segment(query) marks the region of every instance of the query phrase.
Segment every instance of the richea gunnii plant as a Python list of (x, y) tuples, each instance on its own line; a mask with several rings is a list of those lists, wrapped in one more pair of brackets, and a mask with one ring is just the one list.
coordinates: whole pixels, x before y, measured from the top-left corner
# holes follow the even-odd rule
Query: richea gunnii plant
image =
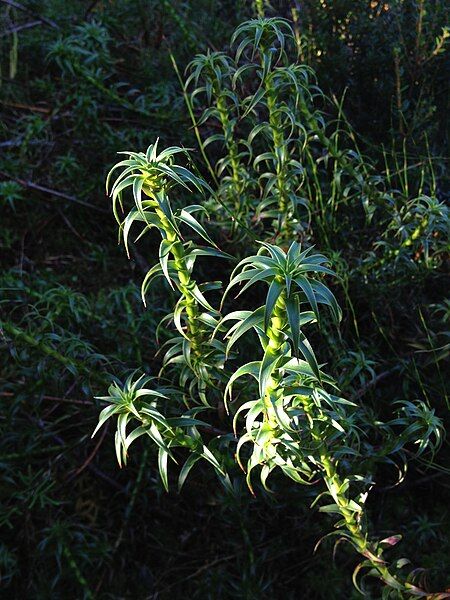
[[(244, 472), (251, 493), (270, 491), (268, 478), (278, 470), (298, 484), (310, 484), (320, 479), (323, 483), (313, 503), (322, 512), (338, 516), (333, 533), (327, 534), (350, 543), (363, 559), (355, 570), (354, 583), (363, 594), (370, 594), (373, 577), (383, 583), (383, 598), (423, 597), (427, 595), (416, 582), (416, 571), (405, 574), (406, 558), (389, 564), (384, 557), (385, 549), (399, 542), (400, 535), (377, 541), (369, 535), (364, 507), (377, 462), (406, 460), (405, 445), (417, 444), (417, 454), (438, 448), (442, 434), (440, 421), (424, 403), (404, 402), (393, 420), (377, 424), (377, 443), (371, 444), (373, 426), (359, 406), (341, 397), (332, 378), (324, 372), (304, 331), (310, 325), (321, 327), (325, 308), (337, 324), (342, 313), (324, 278), (335, 276), (326, 257), (310, 247), (304, 248), (294, 239), (287, 249), (264, 241), (256, 244), (257, 253), (243, 258), (233, 270), (219, 307), (214, 308), (206, 296), (222, 289), (221, 282), (202, 283), (194, 273), (197, 259), (222, 260), (226, 267), (234, 259), (220, 250), (205, 228), (205, 204), (214, 193), (207, 183), (175, 160), (189, 157), (184, 149), (173, 147), (160, 151), (156, 142), (145, 153), (125, 152), (126, 157), (112, 168), (107, 184), (121, 235), (128, 250), (131, 228), (140, 224), (139, 238), (151, 231), (160, 233), (159, 261), (148, 271), (141, 288), (144, 301), (149, 286), (159, 276), (179, 295), (172, 313), (162, 319), (171, 336), (162, 349), (162, 367), (158, 378), (134, 374), (122, 385), (116, 380), (102, 400), (107, 403), (101, 414), (96, 432), (110, 417), (117, 416), (116, 447), (119, 464), (125, 463), (130, 445), (139, 437), (150, 438), (159, 451), (159, 469), (164, 486), (169, 489), (168, 461), (180, 462), (179, 447), (190, 453), (179, 471), (179, 488), (196, 462), (203, 458), (213, 466), (221, 482), (233, 493), (232, 479), (239, 476), (230, 465), (234, 456)], [(227, 432), (217, 431), (217, 409), (223, 401), (234, 426)], [(251, 360), (239, 366), (239, 355), (249, 353), (244, 341), (250, 335), (256, 336), (258, 344), (253, 344)], [(223, 312), (231, 303), (231, 291), (235, 291), (248, 308)], [(268, 291), (259, 308), (251, 300), (264, 285)], [(191, 195), (197, 197), (195, 203), (182, 207), (183, 199)], [(130, 210), (125, 205), (129, 196), (135, 201)], [(255, 382), (242, 384), (244, 376)], [(255, 483), (256, 471), (261, 485)]]
[[(335, 276), (327, 257), (316, 251), (304, 233), (299, 208), (312, 209), (304, 195), (320, 189), (315, 152), (310, 144), (320, 142), (336, 165), (358, 181), (353, 188), (367, 197), (374, 188), (364, 180), (364, 170), (337, 149), (338, 134), (328, 138), (321, 114), (314, 107), (314, 97), (322, 93), (310, 82), (315, 77), (309, 68), (289, 62), (286, 47), (295, 39), (286, 20), (257, 18), (239, 26), (232, 38), (234, 57), (217, 52), (198, 55), (190, 65), (184, 92), (206, 165), (214, 182), (210, 185), (180, 162), (190, 161), (188, 151), (174, 146), (160, 151), (157, 141), (144, 152), (127, 152), (108, 174), (107, 185), (121, 237), (128, 252), (131, 229), (140, 228), (137, 239), (149, 233), (161, 236), (157, 263), (149, 269), (142, 283), (142, 301), (156, 278), (162, 278), (175, 294), (173, 312), (161, 320), (168, 339), (159, 350), (161, 369), (157, 377), (133, 373), (123, 385), (116, 380), (102, 399), (108, 404), (101, 413), (96, 431), (110, 418), (117, 415), (116, 450), (119, 464), (126, 463), (129, 448), (137, 437), (149, 438), (158, 450), (159, 471), (165, 488), (169, 489), (168, 462), (186, 461), (178, 470), (178, 485), (180, 489), (194, 465), (202, 459), (210, 463), (230, 494), (234, 493), (233, 481), (241, 475), (235, 463), (244, 471), (250, 493), (271, 493), (269, 478), (281, 473), (300, 485), (318, 484), (312, 506), (337, 518), (332, 532), (324, 536), (348, 542), (362, 558), (352, 577), (361, 595), (370, 596), (381, 588), (382, 598), (450, 597), (449, 593), (430, 595), (418, 579), (421, 570), (410, 570), (406, 558), (388, 562), (384, 551), (399, 542), (401, 535), (378, 540), (369, 533), (365, 505), (379, 463), (404, 465), (415, 455), (436, 451), (442, 441), (442, 422), (424, 402), (403, 401), (391, 421), (383, 422), (370, 417), (370, 411), (341, 396), (334, 380), (324, 371), (305, 332), (314, 326), (320, 330), (326, 320), (339, 324), (342, 312), (326, 280)], [(234, 257), (220, 250), (214, 238), (246, 240), (245, 255), (239, 242), (232, 245)], [(217, 270), (222, 263), (221, 273), (231, 272), (228, 281), (201, 282), (200, 273)], [(203, 142), (198, 128), (214, 120), (220, 129)], [(205, 152), (218, 143), (225, 152), (213, 166)], [(218, 416), (224, 405), (230, 417), (228, 432)], [(332, 234), (332, 220), (317, 221), (321, 228), (328, 222)], [(194, 119), (197, 108), (202, 110), (200, 121)], [(419, 222), (415, 212), (409, 229)], [(214, 228), (207, 226), (211, 209)], [(200, 270), (196, 259), (206, 262)], [(328, 207), (319, 203), (319, 213)]]

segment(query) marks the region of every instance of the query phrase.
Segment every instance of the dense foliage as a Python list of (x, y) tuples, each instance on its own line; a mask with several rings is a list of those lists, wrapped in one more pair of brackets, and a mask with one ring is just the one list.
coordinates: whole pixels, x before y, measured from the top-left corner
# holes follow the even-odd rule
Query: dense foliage
[(0, 2), (1, 45), (0, 236), (1, 411), (0, 582), (3, 597), (212, 598), (371, 598), (448, 597), (450, 563), (446, 429), (450, 404), (446, 384), (449, 308), (445, 295), (448, 242), (448, 6), (438, 0), (367, 2), (212, 1)]

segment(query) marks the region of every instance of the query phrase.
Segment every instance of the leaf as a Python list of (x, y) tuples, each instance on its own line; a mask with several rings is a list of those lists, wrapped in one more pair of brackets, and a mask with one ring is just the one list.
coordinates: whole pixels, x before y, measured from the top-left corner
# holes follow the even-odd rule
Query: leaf
[(259, 373), (259, 392), (262, 399), (265, 395), (267, 386), (273, 372), (280, 357), (278, 354), (274, 354), (273, 349), (268, 345), (267, 347), (262, 361), (261, 361)]
[(229, 396), (231, 402), (232, 387), (235, 381), (239, 378), (245, 375), (251, 375), (254, 379), (258, 381), (259, 377), (260, 361), (254, 361), (246, 364), (237, 369), (236, 373), (233, 373), (228, 382), (225, 389), (224, 396), (225, 403), (227, 406), (227, 397)]
[(328, 505), (322, 506), (319, 508), (319, 512), (328, 513), (341, 514), (341, 510), (339, 506), (337, 504), (333, 503)]
[(183, 209), (182, 209), (176, 217), (179, 220), (185, 223), (199, 235), (213, 246), (217, 248), (217, 246), (213, 240), (209, 236), (206, 231), (203, 227), (190, 213)]
[(298, 346), (299, 349), (310, 366), (314, 374), (321, 383), (321, 376), (315, 355), (306, 337), (300, 331), (300, 336)]
[(155, 278), (160, 277), (164, 275), (160, 264), (157, 264), (151, 268), (147, 273), (142, 283), (141, 290), (141, 295), (144, 306), (146, 306), (146, 302), (145, 295), (147, 290), (151, 283)]
[(174, 288), (170, 275), (169, 276), (168, 264), (170, 252), (174, 244), (174, 243), (164, 239), (161, 242), (159, 249), (159, 259), (161, 266), (163, 272), (165, 277), (172, 289)]
[(262, 323), (264, 307), (261, 307), (249, 315), (243, 320), (234, 325), (230, 331), (228, 335), (232, 334), (226, 346), (226, 351), (227, 355), (228, 355), (233, 345), (237, 342), (240, 337), (250, 329)]
[(318, 281), (311, 282), (312, 287), (318, 296), (317, 298), (319, 302), (326, 304), (331, 308), (333, 316), (336, 322), (340, 322), (342, 318), (342, 312), (333, 293), (323, 283)]
[(99, 417), (99, 421), (94, 431), (91, 436), (92, 439), (105, 422), (113, 415), (119, 412), (122, 409), (116, 405), (110, 405), (103, 409), (100, 413)]
[(189, 250), (189, 256), (211, 256), (219, 258), (222, 258), (235, 261), (235, 259), (232, 255), (215, 248), (200, 247), (196, 247)]
[(195, 454), (191, 454), (186, 461), (183, 466), (180, 472), (178, 480), (178, 492), (180, 492), (186, 480), (189, 473), (193, 467), (201, 458), (201, 456)]
[(190, 290), (190, 291), (192, 295), (197, 301), (201, 305), (208, 310), (218, 314), (218, 310), (217, 312), (207, 301), (200, 290), (197, 285), (194, 285)]
[(269, 287), (268, 293), (266, 298), (266, 302), (264, 314), (264, 329), (267, 333), (269, 326), (269, 322), (271, 317), (277, 301), (284, 289), (284, 284), (279, 282), (274, 278)]
[(225, 473), (218, 462), (216, 458), (208, 448), (204, 445), (203, 446), (203, 450), (202, 454), (203, 458), (204, 458), (213, 465), (213, 466), (221, 475), (225, 476)]
[(300, 339), (300, 313), (298, 297), (296, 296), (291, 296), (286, 299), (286, 308), (291, 335), (292, 338), (294, 355), (298, 357), (298, 350)]
[(168, 478), (168, 454), (165, 449), (160, 447), (158, 454), (158, 465), (160, 474), (164, 487), (167, 493), (169, 491)]
[(304, 293), (315, 315), (317, 320), (319, 321), (319, 314), (318, 307), (313, 287), (307, 278), (303, 276), (295, 277), (295, 281)]

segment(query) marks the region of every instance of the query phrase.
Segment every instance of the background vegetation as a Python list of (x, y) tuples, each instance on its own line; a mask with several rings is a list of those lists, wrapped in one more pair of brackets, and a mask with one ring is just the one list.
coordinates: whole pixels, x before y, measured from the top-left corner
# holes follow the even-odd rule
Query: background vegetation
[[(227, 50), (232, 31), (264, 5), (241, 0), (184, 2), (171, 0), (37, 1), (22, 3), (0, 0), (0, 114), (0, 308), (1, 312), (0, 415), (0, 526), (0, 594), (6, 598), (289, 598), (358, 598), (350, 580), (356, 558), (340, 546), (333, 562), (331, 543), (312, 550), (327, 524), (326, 517), (310, 510), (310, 492), (284, 481), (273, 496), (260, 490), (251, 498), (242, 477), (238, 494), (230, 497), (205, 465), (193, 471), (181, 494), (164, 492), (152, 448), (139, 439), (125, 469), (118, 469), (110, 426), (91, 439), (102, 404), (93, 397), (104, 394), (112, 374), (123, 379), (137, 368), (156, 375), (161, 364), (154, 343), (156, 325), (172, 306), (170, 287), (161, 285), (151, 289), (144, 308), (139, 284), (158, 253), (159, 239), (149, 236), (131, 250), (131, 262), (115, 243), (117, 231), (103, 182), (119, 150), (143, 150), (159, 136), (161, 147), (173, 144), (194, 148), (194, 162), (200, 153), (170, 56), (171, 49), (181, 72), (197, 53), (210, 49)], [(316, 70), (318, 84), (329, 99), (320, 106), (330, 125), (326, 143), (313, 148), (311, 164), (322, 165), (309, 191), (324, 196), (313, 241), (331, 259), (342, 280), (332, 284), (344, 312), (339, 337), (332, 327), (313, 342), (346, 397), (362, 402), (375, 419), (389, 416), (396, 400), (422, 399), (448, 425), (449, 400), (446, 385), (450, 307), (445, 297), (448, 220), (445, 204), (448, 194), (448, 5), (440, 0), (378, 2), (354, 0), (283, 2), (264, 7), (268, 14), (290, 18), (299, 41), (300, 60)], [(395, 468), (380, 472), (368, 506), (374, 529), (383, 537), (402, 532), (402, 553), (427, 570), (426, 579), (435, 590), (449, 584), (450, 560), (448, 497), (449, 447), (446, 441), (438, 454), (415, 462), (397, 486)], [(204, 276), (214, 280), (214, 266)], [(225, 413), (218, 418), (229, 428)]]

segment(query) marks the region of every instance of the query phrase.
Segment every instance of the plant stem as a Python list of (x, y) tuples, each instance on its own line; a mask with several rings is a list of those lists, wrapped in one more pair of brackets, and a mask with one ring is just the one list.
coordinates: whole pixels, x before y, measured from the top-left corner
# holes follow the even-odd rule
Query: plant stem
[(323, 476), (325, 483), (339, 510), (345, 522), (345, 526), (355, 547), (360, 554), (370, 561), (371, 565), (378, 573), (383, 581), (390, 584), (394, 582), (398, 586), (403, 588), (402, 582), (390, 572), (389, 568), (383, 560), (376, 545), (368, 541), (367, 534), (359, 516), (360, 512), (349, 508), (350, 500), (346, 492), (341, 492), (344, 483), (338, 473), (336, 461), (330, 453), (319, 424), (315, 414), (316, 405), (308, 396), (299, 396), (309, 423), (313, 441), (317, 444), (317, 452), (320, 464), (323, 470)]
[[(385, 583), (394, 582), (399, 588), (404, 585), (391, 573), (381, 557), (376, 544), (369, 542), (367, 538), (367, 533), (361, 521), (361, 511), (353, 508), (347, 491), (337, 469), (337, 462), (329, 450), (326, 441), (326, 436), (323, 431), (321, 425), (323, 421), (317, 413), (317, 407), (313, 399), (308, 396), (298, 396), (302, 404), (310, 429), (312, 439), (316, 448), (316, 453), (325, 483), (343, 518), (351, 541), (359, 553), (369, 560), (371, 565)], [(286, 343), (286, 337), (284, 331), (288, 322), (286, 307), (286, 294), (283, 290), (277, 301), (266, 333), (269, 339), (268, 349), (274, 356), (283, 354), (282, 346)], [(268, 384), (264, 398), (265, 412), (265, 421), (273, 429), (277, 428), (276, 414), (273, 405), (283, 394), (282, 378), (282, 369), (275, 369)]]
[(241, 198), (242, 187), (241, 183), (241, 167), (238, 155), (239, 154), (238, 147), (233, 135), (234, 131), (234, 127), (229, 117), (229, 109), (226, 100), (226, 96), (218, 90), (216, 90), (217, 98), (216, 104), (224, 136), (225, 144), (229, 157), (231, 166), (233, 187), (231, 195), (233, 196), (235, 210), (237, 215), (241, 214), (242, 205)]
[(179, 238), (179, 235), (162, 210), (158, 207), (154, 210), (160, 220), (168, 241), (172, 243), (171, 250), (174, 260), (174, 266), (178, 276), (178, 281), (177, 286), (179, 290), (183, 295), (186, 309), (187, 321), (188, 337), (191, 343), (193, 353), (197, 355), (200, 353), (200, 349), (202, 342), (202, 335), (199, 326), (199, 311), (197, 301), (192, 291), (196, 284), (192, 278), (186, 262), (186, 254), (182, 243)]
[[(286, 343), (285, 339), (285, 335), (283, 331), (287, 324), (287, 320), (285, 298), (285, 292), (282, 292), (277, 301), (266, 333), (269, 339), (268, 345), (269, 351), (274, 356), (282, 354), (282, 346)], [(277, 428), (277, 421), (274, 408), (274, 404), (282, 396), (282, 388), (281, 384), (282, 374), (282, 369), (275, 369), (269, 381), (264, 399), (266, 421), (272, 428)]]
[(264, 4), (265, 4), (264, 0), (255, 0), (254, 4), (256, 12), (257, 17), (260, 18), (264, 18), (265, 16), (265, 8)]
[(103, 385), (105, 384), (105, 377), (99, 374), (94, 370), (87, 367), (85, 363), (79, 360), (65, 356), (44, 342), (35, 338), (31, 335), (16, 326), (12, 323), (7, 321), (0, 322), (0, 333), (2, 330), (12, 337), (25, 344), (35, 348), (45, 354), (61, 363), (70, 370), (70, 367), (75, 367), (79, 372)]
[(286, 141), (283, 134), (283, 127), (280, 112), (277, 108), (277, 93), (267, 76), (264, 82), (266, 92), (268, 113), (269, 113), (269, 124), (272, 135), (273, 145), (273, 152), (275, 157), (276, 179), (276, 188), (278, 196), (278, 206), (280, 214), (279, 232), (284, 234), (289, 240), (292, 236), (292, 230), (289, 218), (289, 200), (287, 188), (288, 184), (286, 178), (287, 148)]

